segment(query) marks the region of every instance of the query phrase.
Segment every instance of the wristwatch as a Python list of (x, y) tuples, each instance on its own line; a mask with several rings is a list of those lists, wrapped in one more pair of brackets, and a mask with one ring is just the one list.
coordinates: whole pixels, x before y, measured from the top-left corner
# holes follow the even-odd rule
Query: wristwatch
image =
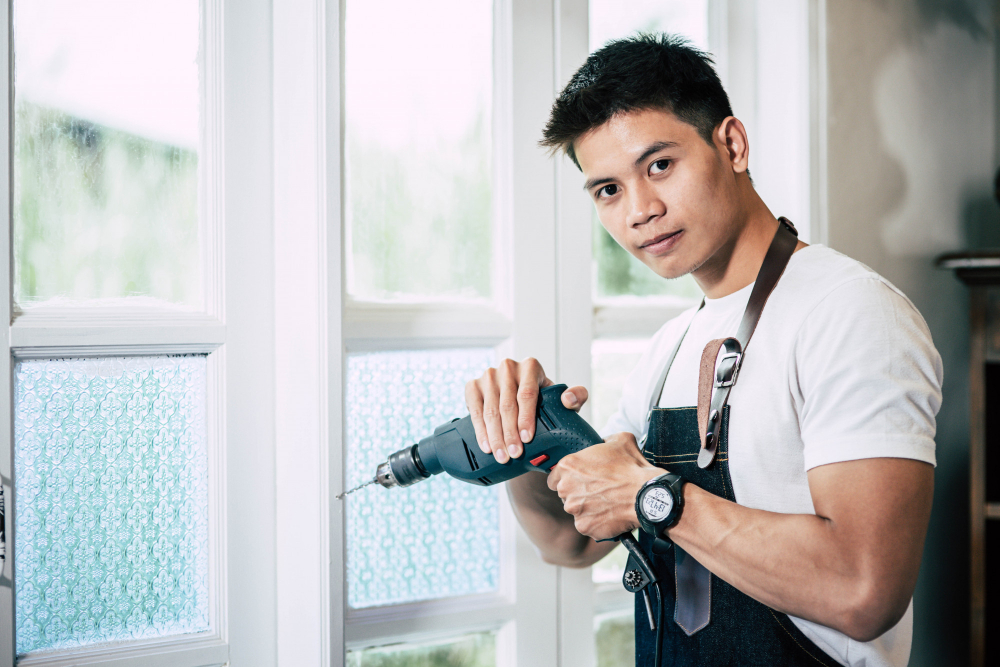
[(656, 537), (661, 537), (664, 530), (670, 528), (679, 520), (683, 507), (683, 495), (682, 490), (685, 480), (677, 474), (668, 473), (650, 480), (643, 485), (637, 494), (635, 505), (636, 512), (641, 528), (646, 532)]

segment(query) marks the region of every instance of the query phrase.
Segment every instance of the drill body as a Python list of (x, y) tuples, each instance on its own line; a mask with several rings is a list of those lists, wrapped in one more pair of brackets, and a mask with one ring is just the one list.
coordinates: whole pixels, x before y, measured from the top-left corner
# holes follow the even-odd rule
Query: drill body
[(563, 406), (560, 397), (567, 387), (563, 384), (541, 388), (536, 413), (536, 426), (534, 438), (528, 443), (522, 456), (504, 463), (498, 462), (492, 454), (483, 453), (478, 444), (471, 417), (457, 418), (438, 427), (432, 435), (391, 455), (388, 461), (379, 466), (375, 480), (384, 487), (407, 486), (442, 472), (469, 483), (485, 486), (501, 483), (531, 471), (545, 473), (565, 456), (603, 441), (597, 433), (578, 413)]

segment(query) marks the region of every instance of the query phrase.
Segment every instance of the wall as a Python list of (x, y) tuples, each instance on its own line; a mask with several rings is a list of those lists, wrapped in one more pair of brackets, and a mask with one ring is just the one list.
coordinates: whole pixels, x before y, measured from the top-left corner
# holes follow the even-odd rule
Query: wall
[(871, 266), (907, 293), (929, 324), (945, 366), (944, 400), (938, 421), (938, 461), (934, 508), (915, 600), (914, 644), (911, 665), (962, 664), (968, 659), (968, 299), (965, 287), (949, 272), (935, 270), (933, 260), (942, 252), (971, 247), (1000, 246), (1000, 210), (992, 198), (992, 177), (997, 166), (995, 9), (988, 0), (838, 0), (827, 3), (829, 245)]

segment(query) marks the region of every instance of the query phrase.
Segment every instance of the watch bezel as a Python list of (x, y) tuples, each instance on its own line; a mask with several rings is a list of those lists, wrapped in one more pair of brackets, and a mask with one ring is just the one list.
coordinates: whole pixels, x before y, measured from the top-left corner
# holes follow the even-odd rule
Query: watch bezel
[[(635, 502), (635, 511), (641, 527), (643, 531), (656, 537), (660, 536), (663, 530), (669, 529), (679, 520), (683, 505), (682, 485), (686, 482), (681, 476), (674, 473), (666, 473), (649, 480), (642, 486), (637, 494)], [(655, 487), (664, 488), (673, 500), (673, 505), (666, 517), (658, 521), (653, 521), (648, 518), (643, 510), (642, 504), (643, 498)]]

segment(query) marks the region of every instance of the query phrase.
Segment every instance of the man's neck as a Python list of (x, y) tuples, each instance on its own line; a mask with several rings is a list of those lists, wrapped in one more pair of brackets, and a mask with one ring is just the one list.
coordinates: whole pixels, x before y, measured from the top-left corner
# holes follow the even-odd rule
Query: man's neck
[(755, 281), (765, 256), (779, 224), (777, 220), (754, 192), (757, 205), (753, 206), (733, 238), (716, 253), (710, 260), (693, 272), (694, 278), (708, 298), (720, 298), (736, 292)]

